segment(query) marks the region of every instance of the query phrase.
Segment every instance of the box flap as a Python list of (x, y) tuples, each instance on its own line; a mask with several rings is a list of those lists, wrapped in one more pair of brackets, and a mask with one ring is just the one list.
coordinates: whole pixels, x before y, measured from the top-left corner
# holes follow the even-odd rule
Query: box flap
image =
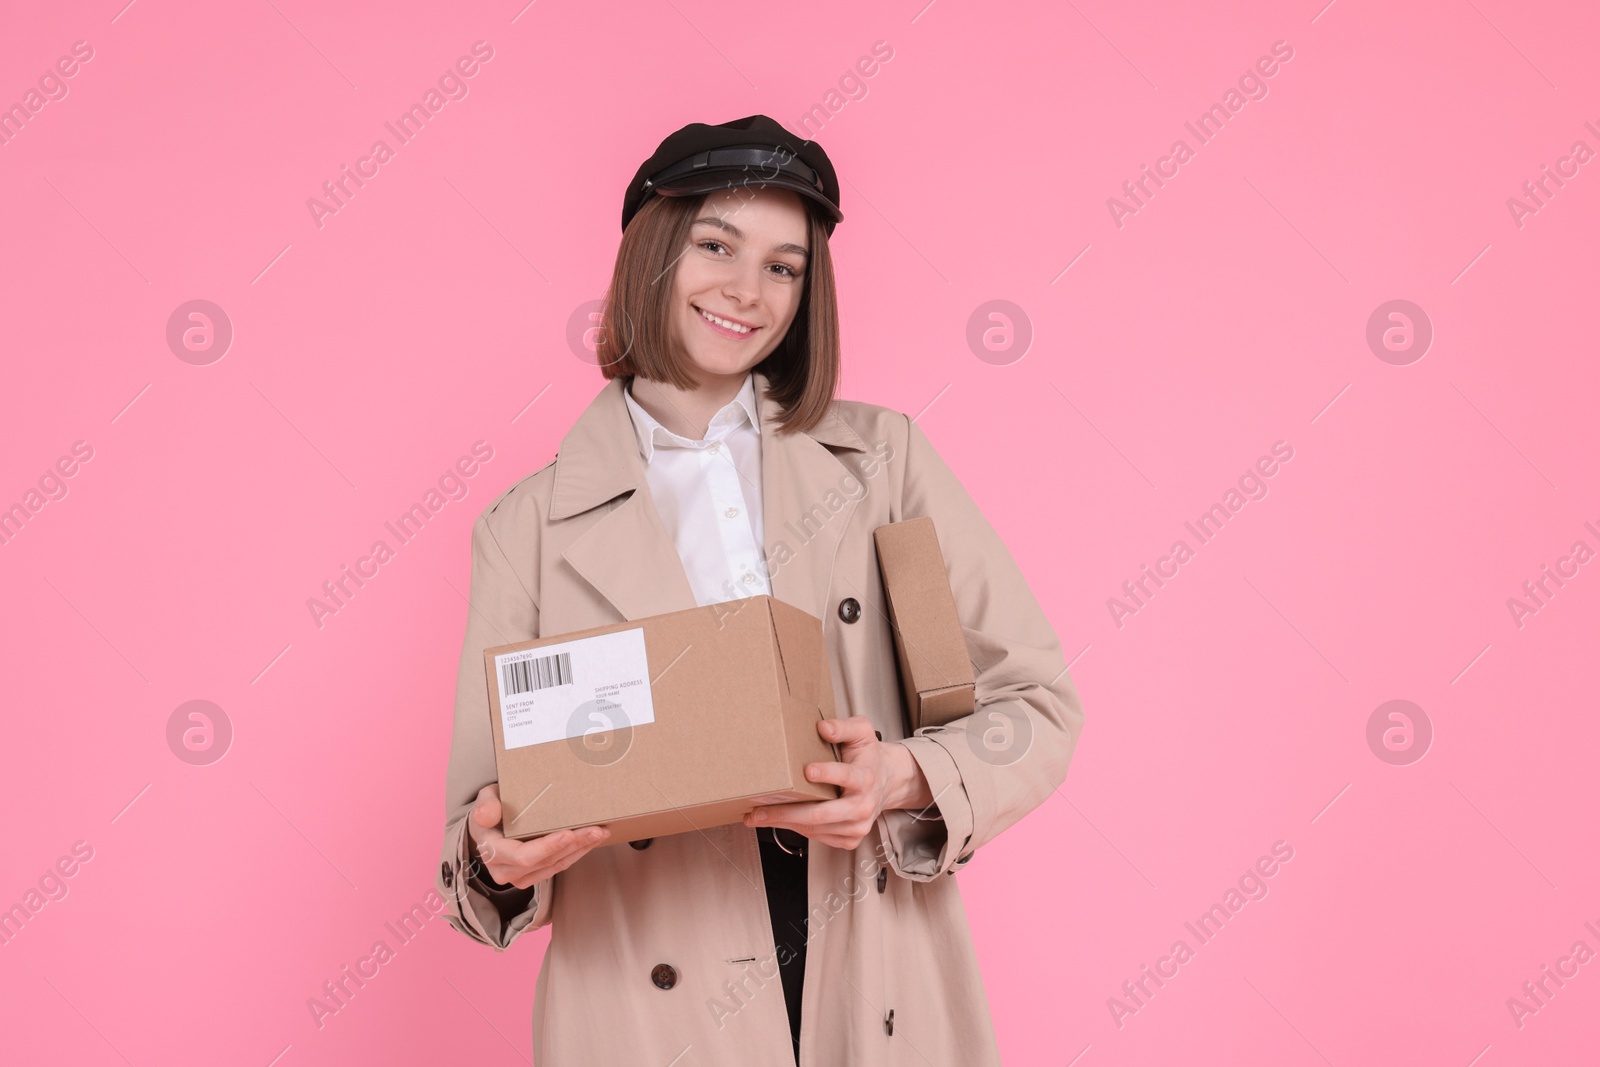
[(826, 663), (820, 619), (784, 602), (768, 597), (768, 605), (789, 694), (798, 700), (814, 706), (821, 706), (821, 679), (810, 670), (795, 670), (792, 665)]

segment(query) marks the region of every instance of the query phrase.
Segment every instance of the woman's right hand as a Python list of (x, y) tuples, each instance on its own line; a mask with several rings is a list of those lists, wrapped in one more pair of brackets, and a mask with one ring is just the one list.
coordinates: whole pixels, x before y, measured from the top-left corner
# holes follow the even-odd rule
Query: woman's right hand
[(611, 835), (609, 829), (598, 825), (558, 831), (525, 841), (504, 837), (499, 828), (502, 818), (502, 807), (497, 783), (490, 783), (481, 789), (468, 818), (468, 827), (473, 848), (493, 881), (528, 888), (569, 867), (593, 848), (606, 843)]

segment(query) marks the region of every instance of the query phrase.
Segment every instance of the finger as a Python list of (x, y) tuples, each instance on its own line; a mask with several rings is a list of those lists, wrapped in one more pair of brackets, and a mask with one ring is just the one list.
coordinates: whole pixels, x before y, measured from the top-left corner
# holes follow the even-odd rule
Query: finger
[(818, 720), (818, 729), (821, 736), (827, 741), (848, 746), (860, 747), (867, 742), (877, 743), (876, 733), (868, 716), (853, 715), (843, 718)]
[(809, 763), (805, 769), (809, 781), (833, 783), (850, 792), (866, 792), (870, 790), (875, 781), (875, 776), (871, 770), (862, 765), (837, 762)]
[(602, 829), (599, 838), (592, 836), (594, 826), (563, 830), (524, 842), (517, 842), (514, 850), (506, 850), (504, 857), (508, 863), (529, 868), (549, 866), (575, 851), (589, 849), (606, 842), (609, 832)]
[(571, 831), (562, 831), (529, 841), (523, 841), (501, 835), (479, 845), (479, 856), (497, 881), (508, 881), (507, 875), (520, 876), (540, 866), (571, 843)]
[(804, 833), (821, 830), (831, 825), (862, 820), (871, 812), (872, 804), (862, 799), (862, 794), (853, 794), (836, 800), (775, 805), (765, 808), (766, 821), (753, 824), (759, 826), (786, 827)]
[(485, 863), (496, 856), (500, 845), (504, 844), (505, 838), (497, 828), (485, 828), (469, 820), (468, 828), (472, 851)]
[(606, 844), (606, 841), (590, 842), (585, 840), (575, 844), (552, 861), (540, 875), (541, 878), (547, 878), (554, 874), (567, 869), (597, 847)]
[(544, 862), (531, 868), (531, 877), (527, 884), (546, 879), (569, 868), (590, 851), (609, 842), (609, 836), (593, 839), (585, 835), (569, 831), (573, 835), (565, 846), (546, 858)]
[(491, 820), (482, 813), (490, 801), (474, 807), (469, 816), (467, 825), (468, 835), (480, 857), (487, 860), (497, 844), (503, 841), (503, 834), (499, 827), (498, 812)]
[(519, 888), (525, 888), (547, 879), (565, 868), (562, 864), (570, 852), (563, 852), (557, 856), (551, 858), (553, 862), (542, 862), (534, 865), (524, 864), (498, 863), (487, 865), (491, 877), (496, 881), (510, 884)]
[(596, 840), (570, 829), (555, 832), (529, 841), (502, 839), (501, 846), (492, 860), (486, 857), (486, 865), (496, 881), (507, 882), (524, 887), (564, 869), (594, 847), (605, 843), (605, 837)]
[(484, 796), (480, 793), (480, 798), (473, 808), (471, 813), (473, 822), (480, 827), (487, 828), (498, 827), (502, 817), (502, 805), (497, 796)]
[(871, 825), (859, 822), (836, 824), (825, 827), (811, 827), (797, 831), (811, 841), (848, 851), (856, 848), (871, 831)]
[(851, 837), (817, 832), (808, 836), (808, 840), (846, 851), (851, 851), (858, 847), (865, 835)]
[(789, 810), (806, 807), (818, 802), (810, 801), (802, 802), (782, 802), (759, 804), (750, 812), (743, 817), (747, 825), (771, 825), (786, 817)]

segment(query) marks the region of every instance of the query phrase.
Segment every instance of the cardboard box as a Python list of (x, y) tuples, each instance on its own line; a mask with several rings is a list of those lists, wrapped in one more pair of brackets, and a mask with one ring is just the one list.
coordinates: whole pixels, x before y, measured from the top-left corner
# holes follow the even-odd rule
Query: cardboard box
[(875, 528), (874, 537), (894, 636), (899, 673), (903, 689), (908, 736), (921, 727), (943, 725), (975, 711), (975, 677), (933, 520), (924, 516)]
[(819, 619), (791, 605), (763, 595), (491, 648), (484, 653), (505, 834), (520, 840), (567, 828), (601, 823), (612, 830), (611, 844), (734, 823), (760, 803), (836, 799), (838, 786), (806, 780), (806, 763), (839, 760), (838, 747), (822, 740), (815, 725), (821, 718), (836, 718), (833, 685)]

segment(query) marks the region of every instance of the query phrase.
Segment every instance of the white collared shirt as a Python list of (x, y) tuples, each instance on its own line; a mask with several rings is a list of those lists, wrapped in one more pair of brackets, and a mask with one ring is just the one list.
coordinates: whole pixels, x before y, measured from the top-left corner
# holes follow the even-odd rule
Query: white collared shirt
[(623, 393), (636, 433), (652, 499), (678, 551), (698, 605), (702, 606), (771, 592), (764, 555), (759, 417), (753, 374), (748, 372), (738, 395), (714, 415), (703, 440), (692, 440), (668, 430), (631, 397), (631, 381)]

